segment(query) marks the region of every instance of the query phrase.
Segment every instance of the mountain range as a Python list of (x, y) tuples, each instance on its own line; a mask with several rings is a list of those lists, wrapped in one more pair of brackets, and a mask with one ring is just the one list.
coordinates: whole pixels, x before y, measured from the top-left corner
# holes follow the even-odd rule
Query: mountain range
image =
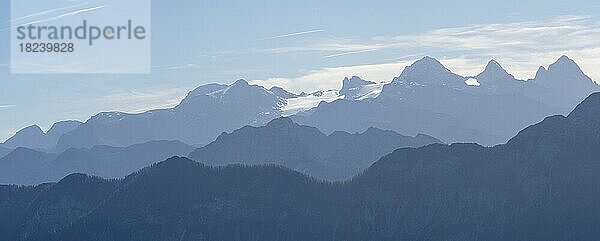
[[(337, 130), (342, 130), (352, 132), (364, 130), (371, 127), (393, 130), (402, 134), (413, 135), (417, 133), (426, 133), (448, 143), (457, 142), (474, 142), (489, 146), (504, 143), (521, 129), (532, 123), (542, 120), (546, 116), (554, 114), (565, 114), (591, 93), (600, 91), (600, 87), (582, 72), (575, 62), (564, 55), (555, 63), (549, 66), (548, 70), (541, 68), (535, 79), (524, 81), (516, 79), (505, 71), (496, 61), (490, 61), (482, 73), (473, 77), (464, 77), (451, 72), (435, 59), (426, 57), (405, 68), (400, 76), (385, 85), (377, 97), (362, 101), (344, 100), (337, 100), (330, 103), (322, 103), (305, 115), (299, 115), (294, 119), (299, 123), (314, 126), (327, 133)], [(476, 79), (480, 85), (468, 85), (464, 82), (470, 79)]]
[[(540, 67), (534, 79), (519, 80), (509, 73), (496, 61), (490, 61), (482, 72), (475, 76), (463, 76), (453, 73), (434, 58), (426, 57), (405, 68), (399, 76), (387, 83), (368, 81), (355, 76), (344, 79), (340, 90), (325, 90), (312, 93), (295, 94), (277, 86), (269, 89), (239, 80), (230, 85), (216, 84), (203, 85), (192, 91), (174, 108), (154, 110), (139, 114), (130, 114), (118, 112), (103, 112), (92, 117), (83, 124), (73, 123), (60, 131), (44, 133), (37, 126), (26, 128), (5, 142), (3, 146), (8, 148), (23, 147), (61, 152), (70, 148), (91, 148), (98, 145), (123, 147), (155, 140), (176, 140), (193, 145), (204, 145), (213, 141), (223, 132), (230, 132), (247, 125), (261, 126), (276, 118), (289, 115), (296, 123), (316, 127), (327, 135), (336, 131), (363, 132), (372, 127), (395, 131), (404, 135), (415, 135), (422, 133), (438, 138), (446, 143), (461, 142), (474, 142), (489, 146), (504, 143), (521, 129), (552, 114), (565, 114), (591, 93), (600, 91), (600, 87), (587, 76), (572, 59), (562, 56), (547, 68)], [(466, 80), (476, 80), (479, 85), (467, 85)]]
[(218, 166), (237, 163), (246, 165), (275, 164), (287, 167), (308, 175), (327, 180), (339, 180), (348, 179), (369, 167), (374, 161), (397, 148), (406, 147), (417, 147), (441, 142), (435, 138), (424, 135), (418, 135), (414, 137), (403, 136), (392, 131), (387, 131), (371, 128), (363, 133), (352, 134), (344, 132), (336, 132), (330, 135), (325, 135), (316, 128), (298, 125), (288, 118), (278, 118), (261, 127), (247, 126), (229, 133), (223, 133), (213, 142), (201, 148), (196, 148), (177, 141), (155, 141), (123, 147), (97, 146), (90, 148), (71, 148), (59, 153), (50, 153), (22, 147), (7, 151), (5, 155), (0, 156), (0, 184), (34, 185), (46, 182), (55, 182), (72, 173), (79, 173), (106, 178), (123, 178), (128, 174), (172, 156), (187, 156), (205, 164)]
[(220, 166), (232, 164), (256, 165), (267, 164), (274, 164), (283, 166), (314, 177), (329, 180), (342, 180), (349, 179), (367, 168), (378, 159), (396, 149), (404, 147), (418, 147), (441, 142), (433, 137), (422, 135), (411, 137), (401, 135), (392, 131), (385, 131), (375, 128), (370, 128), (362, 133), (351, 134), (346, 132), (338, 131), (326, 136), (316, 128), (296, 124), (289, 118), (284, 117), (273, 120), (263, 127), (246, 126), (231, 133), (222, 134), (213, 142), (190, 153), (190, 158), (207, 165)]
[(435, 144), (417, 148), (401, 148), (377, 161), (363, 173), (347, 182), (332, 183), (320, 181), (278, 166), (242, 166), (210, 167), (185, 158), (174, 157), (134, 173), (123, 179), (109, 181), (75, 173), (58, 182), (31, 187), (0, 186), (0, 240), (318, 240), (596, 240), (600, 233), (597, 228), (600, 218), (597, 207), (600, 165), (597, 158), (600, 154), (600, 92), (588, 97), (567, 116), (555, 115), (522, 130), (505, 144), (489, 147), (473, 144)]
[(63, 121), (55, 123), (46, 133), (37, 125), (33, 125), (20, 130), (14, 135), (3, 143), (2, 146), (6, 148), (11, 148), (24, 147), (32, 149), (45, 150), (51, 150), (55, 148), (58, 142), (58, 139), (63, 135), (77, 128), (82, 123), (78, 121)]
[(146, 143), (123, 147), (97, 146), (90, 148), (71, 148), (61, 153), (48, 153), (36, 150), (20, 147), (0, 158), (0, 183), (5, 184), (32, 185), (48, 182), (55, 182), (72, 173), (81, 173), (108, 178), (122, 178), (129, 174), (152, 164), (173, 156), (187, 156), (194, 148), (178, 141), (152, 141)]

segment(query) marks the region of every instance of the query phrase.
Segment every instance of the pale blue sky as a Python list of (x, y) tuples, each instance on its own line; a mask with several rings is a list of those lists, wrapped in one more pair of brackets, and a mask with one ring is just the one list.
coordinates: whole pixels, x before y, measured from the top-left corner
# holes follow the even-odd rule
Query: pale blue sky
[(600, 79), (600, 69), (596, 64), (600, 59), (599, 4), (595, 1), (312, 1), (200, 1), (196, 0), (152, 1), (152, 75), (85, 75), (81, 74), (11, 75), (9, 69), (9, 32), (5, 30), (11, 22), (9, 0), (0, 3), (0, 141), (5, 139), (24, 126), (38, 124), (46, 130), (54, 121), (70, 119), (85, 120), (99, 111), (141, 111), (152, 108), (172, 106), (190, 90), (199, 85), (213, 82), (230, 83), (241, 77), (265, 85), (279, 84), (296, 91), (338, 87), (344, 75), (358, 75), (378, 81), (389, 81), (392, 76), (398, 75), (406, 64), (425, 55), (438, 58), (451, 69), (463, 75), (473, 74), (480, 70), (491, 57), (496, 59), (519, 78), (530, 78), (538, 65), (548, 65), (562, 54), (567, 54), (576, 60), (593, 79)]

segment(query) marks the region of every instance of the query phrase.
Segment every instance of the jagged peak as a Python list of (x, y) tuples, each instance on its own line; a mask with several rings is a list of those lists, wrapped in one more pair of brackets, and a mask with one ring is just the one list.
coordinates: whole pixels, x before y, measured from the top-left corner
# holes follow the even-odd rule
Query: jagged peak
[(351, 89), (367, 85), (376, 84), (375, 82), (365, 80), (357, 76), (353, 76), (350, 78), (346, 77), (342, 82), (342, 89), (340, 90), (340, 94), (344, 95), (345, 94), (350, 91), (351, 91)]
[(418, 60), (411, 65), (405, 68), (399, 78), (414, 77), (426, 77), (428, 76), (439, 77), (442, 75), (455, 75), (440, 62), (437, 59), (427, 56), (419, 60)]
[(498, 71), (507, 72), (501, 65), (500, 63), (493, 59), (491, 59), (486, 66), (485, 71)]
[(575, 64), (575, 61), (566, 55), (562, 55), (555, 63), (571, 63)]
[(488, 61), (488, 65), (496, 65), (501, 68), (501, 66), (498, 61), (497, 61), (494, 59), (490, 59), (490, 61)]
[(537, 71), (538, 72), (544, 72), (548, 70), (544, 67), (544, 66), (540, 66)]
[(441, 65), (441, 63), (435, 58), (428, 56), (424, 56), (424, 57), (417, 61), (415, 62), (427, 62), (439, 64)]
[(363, 79), (358, 76), (353, 76), (349, 78), (347, 77), (346, 76), (342, 83), (351, 83), (368, 84), (375, 84), (375, 82), (369, 81)]
[(510, 74), (502, 67), (500, 63), (493, 59), (488, 62), (488, 63), (485, 68), (484, 71), (475, 77), (479, 83), (487, 81), (495, 81), (499, 80), (504, 79), (507, 77), (515, 79), (513, 78), (515, 77)]
[(352, 76), (351, 78), (345, 77), (346, 78), (342, 81), (343, 85), (342, 89), (346, 86), (354, 86), (352, 87), (359, 86), (372, 84), (376, 84), (375, 82), (371, 81), (365, 80), (357, 76)]
[[(560, 85), (565, 87), (569, 86), (563, 86), (568, 83), (572, 83), (575, 81), (579, 81), (583, 80), (589, 84), (585, 88), (597, 88), (598, 84), (593, 81), (590, 77), (586, 75), (577, 63), (572, 59), (565, 55), (563, 55), (557, 60), (548, 66), (548, 68), (540, 67), (536, 73), (535, 79), (537, 80), (546, 79), (541, 83), (549, 85)], [(569, 87), (580, 88), (584, 88), (584, 86), (580, 85), (573, 85)]]
[(418, 60), (410, 66), (415, 67), (424, 66), (429, 67), (433, 67), (447, 70), (447, 68), (438, 60), (434, 58), (429, 56), (426, 56), (419, 60)]
[(249, 86), (249, 83), (244, 79), (238, 79), (238, 80), (234, 82), (234, 83), (230, 85), (230, 87), (237, 86)]
[(558, 60), (553, 63), (549, 65), (547, 71), (550, 72), (559, 72), (565, 74), (570, 74), (585, 75), (578, 64), (572, 59), (565, 55), (562, 55)]

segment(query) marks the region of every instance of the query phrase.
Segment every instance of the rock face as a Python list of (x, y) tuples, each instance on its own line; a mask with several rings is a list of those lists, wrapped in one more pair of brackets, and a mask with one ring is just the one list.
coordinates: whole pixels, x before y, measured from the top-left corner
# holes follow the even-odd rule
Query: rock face
[[(476, 144), (429, 145), (425, 147), (400, 149), (382, 158), (361, 175), (345, 183), (328, 183), (315, 180), (293, 171), (275, 166), (245, 166), (209, 167), (185, 158), (175, 157), (130, 175), (125, 179), (111, 182), (82, 175), (69, 176), (57, 184), (47, 184), (35, 187), (0, 186), (0, 240), (305, 240), (522, 240), (534, 241), (557, 240), (596, 240), (600, 233), (596, 226), (600, 221), (597, 200), (600, 195), (600, 164), (600, 94), (593, 94), (567, 116), (552, 116), (523, 130), (506, 144), (493, 147), (483, 147)], [(284, 130), (289, 123), (285, 121), (273, 124)]]
[(345, 78), (342, 84), (342, 88), (339, 93), (339, 94), (344, 96), (344, 99), (355, 100), (362, 100), (372, 98), (376, 98), (381, 92), (383, 84), (378, 84), (374, 82), (364, 80), (357, 76), (353, 76), (352, 78)]
[(223, 134), (215, 141), (204, 147), (197, 149), (190, 154), (190, 158), (205, 164), (214, 165), (242, 164), (246, 165), (273, 164), (281, 165), (311, 176), (328, 180), (342, 180), (351, 178), (371, 165), (374, 161), (396, 149), (403, 147), (417, 147), (441, 142), (435, 138), (423, 135), (412, 137), (404, 136), (391, 131), (387, 131), (371, 128), (362, 133), (352, 134), (344, 132), (336, 132), (327, 136), (315, 128), (296, 124), (289, 118), (280, 118), (272, 121), (263, 127), (245, 127), (228, 134)]

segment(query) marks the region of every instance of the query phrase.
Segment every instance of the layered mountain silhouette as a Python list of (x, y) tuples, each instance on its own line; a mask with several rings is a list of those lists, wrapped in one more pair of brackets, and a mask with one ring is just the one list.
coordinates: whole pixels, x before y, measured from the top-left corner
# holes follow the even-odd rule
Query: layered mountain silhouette
[(57, 148), (62, 151), (72, 147), (92, 147), (98, 145), (105, 145), (121, 147), (145, 142), (153, 140), (178, 140), (190, 144), (205, 144), (210, 142), (224, 131), (231, 131), (246, 125), (262, 125), (275, 118), (281, 116), (281, 111), (277, 108), (284, 103), (284, 99), (260, 86), (250, 85), (244, 80), (239, 80), (229, 86), (214, 84), (202, 86), (192, 91), (175, 108), (149, 111), (141, 114), (130, 114), (115, 112), (99, 113), (74, 130), (64, 135), (59, 139)]
[[(476, 77), (464, 77), (453, 73), (435, 59), (426, 57), (407, 67), (401, 75), (385, 86), (377, 97), (359, 102), (347, 100), (339, 100), (329, 103), (322, 103), (307, 115), (298, 116), (295, 120), (299, 123), (314, 126), (327, 133), (339, 130), (352, 132), (363, 131), (370, 127), (376, 127), (410, 135), (425, 133), (436, 137), (446, 142), (475, 142), (488, 146), (504, 143), (521, 129), (532, 123), (542, 120), (546, 116), (554, 114), (565, 114), (590, 94), (596, 91), (600, 91), (600, 87), (585, 75), (572, 59), (564, 56), (546, 70), (539, 72), (535, 79), (524, 81), (518, 80), (508, 73), (495, 61), (490, 61), (483, 72)], [(469, 86), (464, 82), (471, 78), (478, 79), (480, 86)]]
[(19, 131), (13, 136), (7, 140), (2, 144), (3, 147), (8, 148), (26, 147), (26, 148), (42, 150), (50, 150), (54, 148), (57, 144), (58, 140), (62, 135), (71, 131), (78, 127), (82, 123), (78, 121), (62, 121), (56, 123), (45, 133), (39, 126), (35, 125), (27, 127)]
[(7, 184), (31, 185), (47, 182), (55, 182), (72, 173), (83, 173), (108, 178), (122, 178), (129, 174), (142, 168), (176, 155), (188, 155), (194, 148), (178, 141), (151, 141), (151, 142), (124, 147), (96, 146), (92, 148), (71, 148), (61, 153), (47, 153), (31, 149), (20, 147), (0, 159), (0, 183)]
[(185, 158), (175, 157), (132, 174), (122, 180), (112, 182), (77, 174), (69, 176), (57, 184), (47, 184), (35, 187), (0, 186), (0, 238), (4, 240), (305, 240), (571, 240), (596, 240), (600, 232), (597, 228), (600, 218), (597, 208), (597, 200), (600, 195), (598, 157), (600, 153), (600, 93), (590, 96), (567, 116), (552, 116), (521, 131), (506, 144), (490, 147), (473, 144), (431, 145), (419, 148), (402, 148), (382, 158), (353, 180), (343, 183), (322, 182), (278, 166), (244, 166), (210, 167)]
[[(325, 90), (307, 94), (295, 94), (278, 87), (268, 89), (239, 80), (230, 85), (212, 84), (201, 86), (190, 92), (182, 102), (174, 108), (150, 111), (139, 114), (131, 114), (116, 112), (105, 112), (92, 117), (84, 123), (71, 130), (67, 128), (60, 132), (60, 137), (42, 138), (43, 132), (37, 127), (26, 128), (5, 143), (7, 148), (26, 147), (32, 149), (53, 149), (56, 153), (71, 148), (90, 148), (97, 145), (104, 145), (122, 147), (154, 140), (177, 140), (194, 145), (211, 143), (223, 132), (230, 132), (247, 125), (261, 126), (276, 118), (290, 115), (297, 123), (316, 127), (328, 135), (336, 131), (363, 132), (372, 127), (394, 131), (404, 135), (429, 134), (447, 143), (458, 142), (474, 142), (489, 146), (506, 142), (521, 129), (552, 114), (566, 114), (591, 93), (600, 91), (600, 87), (584, 74), (577, 64), (565, 55), (546, 68), (541, 66), (534, 79), (520, 81), (510, 74), (496, 61), (490, 61), (483, 71), (476, 76), (463, 76), (453, 73), (434, 58), (426, 57), (405, 68), (400, 75), (387, 84), (367, 81), (355, 76), (344, 79), (340, 90)], [(464, 82), (470, 79), (477, 79), (478, 86), (468, 85)]]
[(281, 165), (311, 176), (329, 180), (339, 180), (348, 179), (367, 168), (380, 157), (402, 147), (418, 147), (441, 142), (433, 137), (422, 135), (412, 137), (404, 136), (394, 132), (370, 128), (362, 133), (351, 134), (346, 132), (335, 132), (329, 135), (325, 135), (316, 128), (296, 124), (289, 118), (279, 118), (269, 122), (265, 127), (254, 127), (248, 126), (235, 131), (230, 134), (225, 133), (221, 135), (213, 142), (192, 152), (190, 158), (205, 164), (213, 165), (243, 164), (248, 165), (271, 164)]

